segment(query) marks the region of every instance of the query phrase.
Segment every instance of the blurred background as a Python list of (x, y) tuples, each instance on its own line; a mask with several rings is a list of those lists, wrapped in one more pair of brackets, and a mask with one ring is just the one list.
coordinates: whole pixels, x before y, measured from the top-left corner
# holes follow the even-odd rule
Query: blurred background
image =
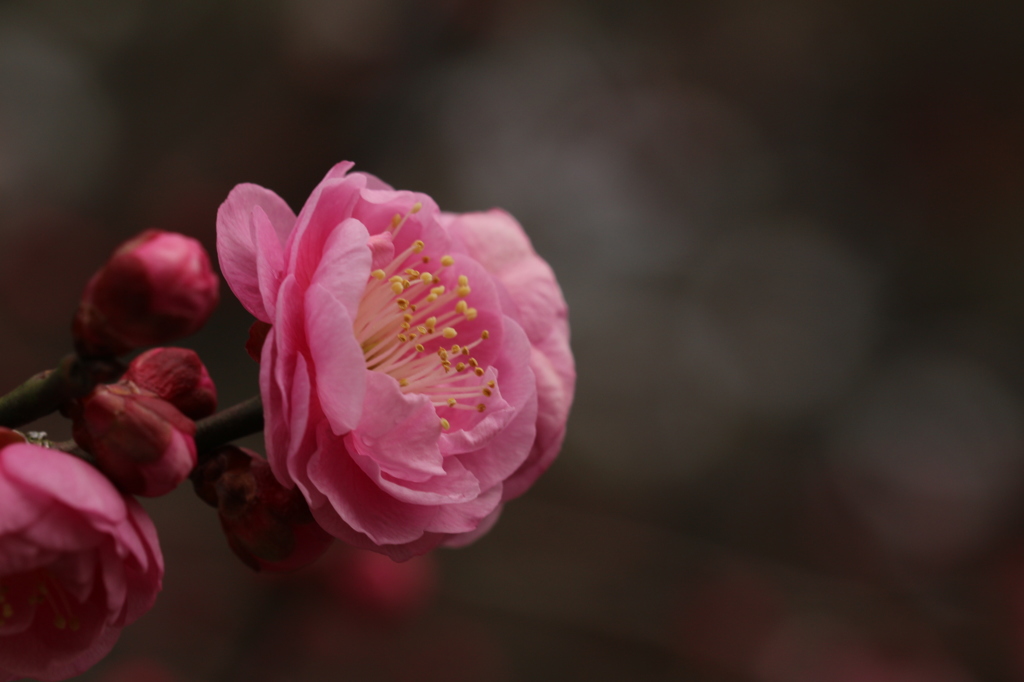
[[(401, 188), (425, 191), (452, 212), (502, 206), (516, 215), (559, 277), (570, 307), (579, 383), (566, 446), (551, 471), (477, 545), (401, 564), (341, 547), (306, 572), (285, 579), (254, 575), (230, 554), (211, 511), (187, 487), (147, 505), (158, 525), (167, 561), (165, 590), (153, 611), (127, 630), (112, 655), (80, 680), (99, 682), (394, 680), (699, 680), (731, 682), (953, 682), (1024, 679), (1024, 3), (909, 0), (6, 0), (0, 7), (0, 387), (5, 392), (70, 350), (69, 321), (85, 281), (118, 242), (150, 226), (189, 233), (213, 249), (215, 210), (233, 185), (247, 180), (274, 189), (296, 209), (330, 166), (343, 158)], [(250, 320), (224, 286), (222, 306), (204, 332), (185, 341), (204, 356), (226, 407), (257, 392), (257, 367), (242, 350)], [(68, 437), (64, 422), (39, 423), (58, 439)]]

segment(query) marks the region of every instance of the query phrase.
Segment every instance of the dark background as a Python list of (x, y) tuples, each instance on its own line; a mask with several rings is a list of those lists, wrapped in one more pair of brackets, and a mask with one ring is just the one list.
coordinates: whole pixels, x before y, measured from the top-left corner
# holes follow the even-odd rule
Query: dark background
[[(0, 389), (4, 392), (67, 352), (69, 320), (86, 279), (118, 242), (150, 226), (186, 232), (213, 249), (216, 208), (234, 184), (248, 180), (276, 190), (296, 209), (330, 166), (345, 158), (399, 188), (426, 191), (447, 211), (504, 207), (516, 215), (558, 275), (569, 303), (580, 382), (566, 446), (552, 470), (477, 545), (397, 566), (339, 548), (314, 569), (283, 579), (253, 575), (230, 554), (210, 511), (186, 488), (147, 504), (158, 525), (167, 562), (165, 589), (154, 610), (126, 630), (112, 655), (81, 680), (162, 682), (370, 680), (687, 680), (773, 682), (957, 682), (1024, 679), (1024, 224), (1024, 4), (941, 0), (605, 0), (25, 0), (0, 3)], [(223, 304), (205, 331), (185, 341), (206, 359), (226, 407), (255, 393), (257, 368), (242, 350), (250, 319), (223, 286)], [(41, 425), (64, 438), (67, 426), (54, 418)]]

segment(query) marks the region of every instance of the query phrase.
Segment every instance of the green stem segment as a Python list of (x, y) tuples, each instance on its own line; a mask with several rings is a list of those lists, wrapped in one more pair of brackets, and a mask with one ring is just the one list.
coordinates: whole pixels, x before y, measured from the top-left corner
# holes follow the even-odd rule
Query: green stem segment
[(62, 359), (56, 368), (37, 374), (9, 393), (0, 398), (0, 426), (17, 428), (53, 412), (69, 401), (86, 395), (98, 384), (114, 381), (124, 373), (124, 366), (115, 359), (83, 358), (75, 354), (69, 354)]

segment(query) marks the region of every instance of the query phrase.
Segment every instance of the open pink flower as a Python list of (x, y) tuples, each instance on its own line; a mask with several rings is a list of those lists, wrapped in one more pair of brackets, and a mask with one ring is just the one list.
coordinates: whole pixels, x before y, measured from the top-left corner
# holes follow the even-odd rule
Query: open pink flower
[(29, 677), (46, 681), (66, 679), (87, 669), (109, 652), (124, 626), (132, 622), (151, 607), (162, 585), (163, 561), (152, 522), (138, 503), (118, 493), (109, 481), (88, 464), (64, 453), (26, 444), (13, 444), (0, 449), (0, 681)]
[(575, 376), (568, 338), (565, 304), (553, 275), (514, 220), (502, 212), (446, 217), (427, 195), (394, 190), (370, 175), (350, 172), (351, 162), (336, 165), (316, 188), (297, 217), (276, 194), (251, 184), (238, 185), (218, 212), (218, 252), (224, 277), (245, 307), (271, 328), (262, 349), (260, 384), (264, 401), (268, 458), (280, 482), (302, 489), (318, 522), (337, 538), (402, 559), (442, 544), (464, 544), (491, 527), (504, 500), (522, 493), (552, 461), (561, 444)]

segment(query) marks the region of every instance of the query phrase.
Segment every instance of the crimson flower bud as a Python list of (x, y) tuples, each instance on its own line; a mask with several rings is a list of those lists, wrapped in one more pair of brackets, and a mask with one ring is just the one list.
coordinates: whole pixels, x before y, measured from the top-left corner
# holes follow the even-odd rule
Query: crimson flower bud
[(77, 443), (95, 458), (97, 467), (113, 482), (124, 491), (133, 494), (152, 497), (168, 494), (184, 480), (195, 466), (197, 459), (194, 440), (195, 424), (170, 403), (128, 382), (100, 386), (74, 406), (71, 412), (73, 435)]
[(217, 403), (216, 388), (205, 367), (196, 352), (189, 349), (172, 347), (160, 347), (143, 353), (131, 362), (123, 380), (131, 381), (140, 388), (155, 394), (173, 405), (190, 419), (197, 420), (211, 415), (216, 411)]
[(87, 356), (117, 356), (139, 347), (158, 345), (195, 332), (205, 323), (219, 300), (219, 282), (211, 267), (207, 253), (198, 241), (180, 234), (149, 229), (121, 245), (106, 263), (88, 282), (72, 326), (76, 347), (80, 354)]
[(266, 461), (251, 451), (233, 446), (225, 446), (193, 474), (193, 481), (198, 495), (209, 504), (216, 507), (229, 545), (241, 560), (256, 571), (288, 572), (310, 564), (322, 555), (332, 542), (332, 538), (315, 521), (299, 488), (287, 489), (278, 482)]

